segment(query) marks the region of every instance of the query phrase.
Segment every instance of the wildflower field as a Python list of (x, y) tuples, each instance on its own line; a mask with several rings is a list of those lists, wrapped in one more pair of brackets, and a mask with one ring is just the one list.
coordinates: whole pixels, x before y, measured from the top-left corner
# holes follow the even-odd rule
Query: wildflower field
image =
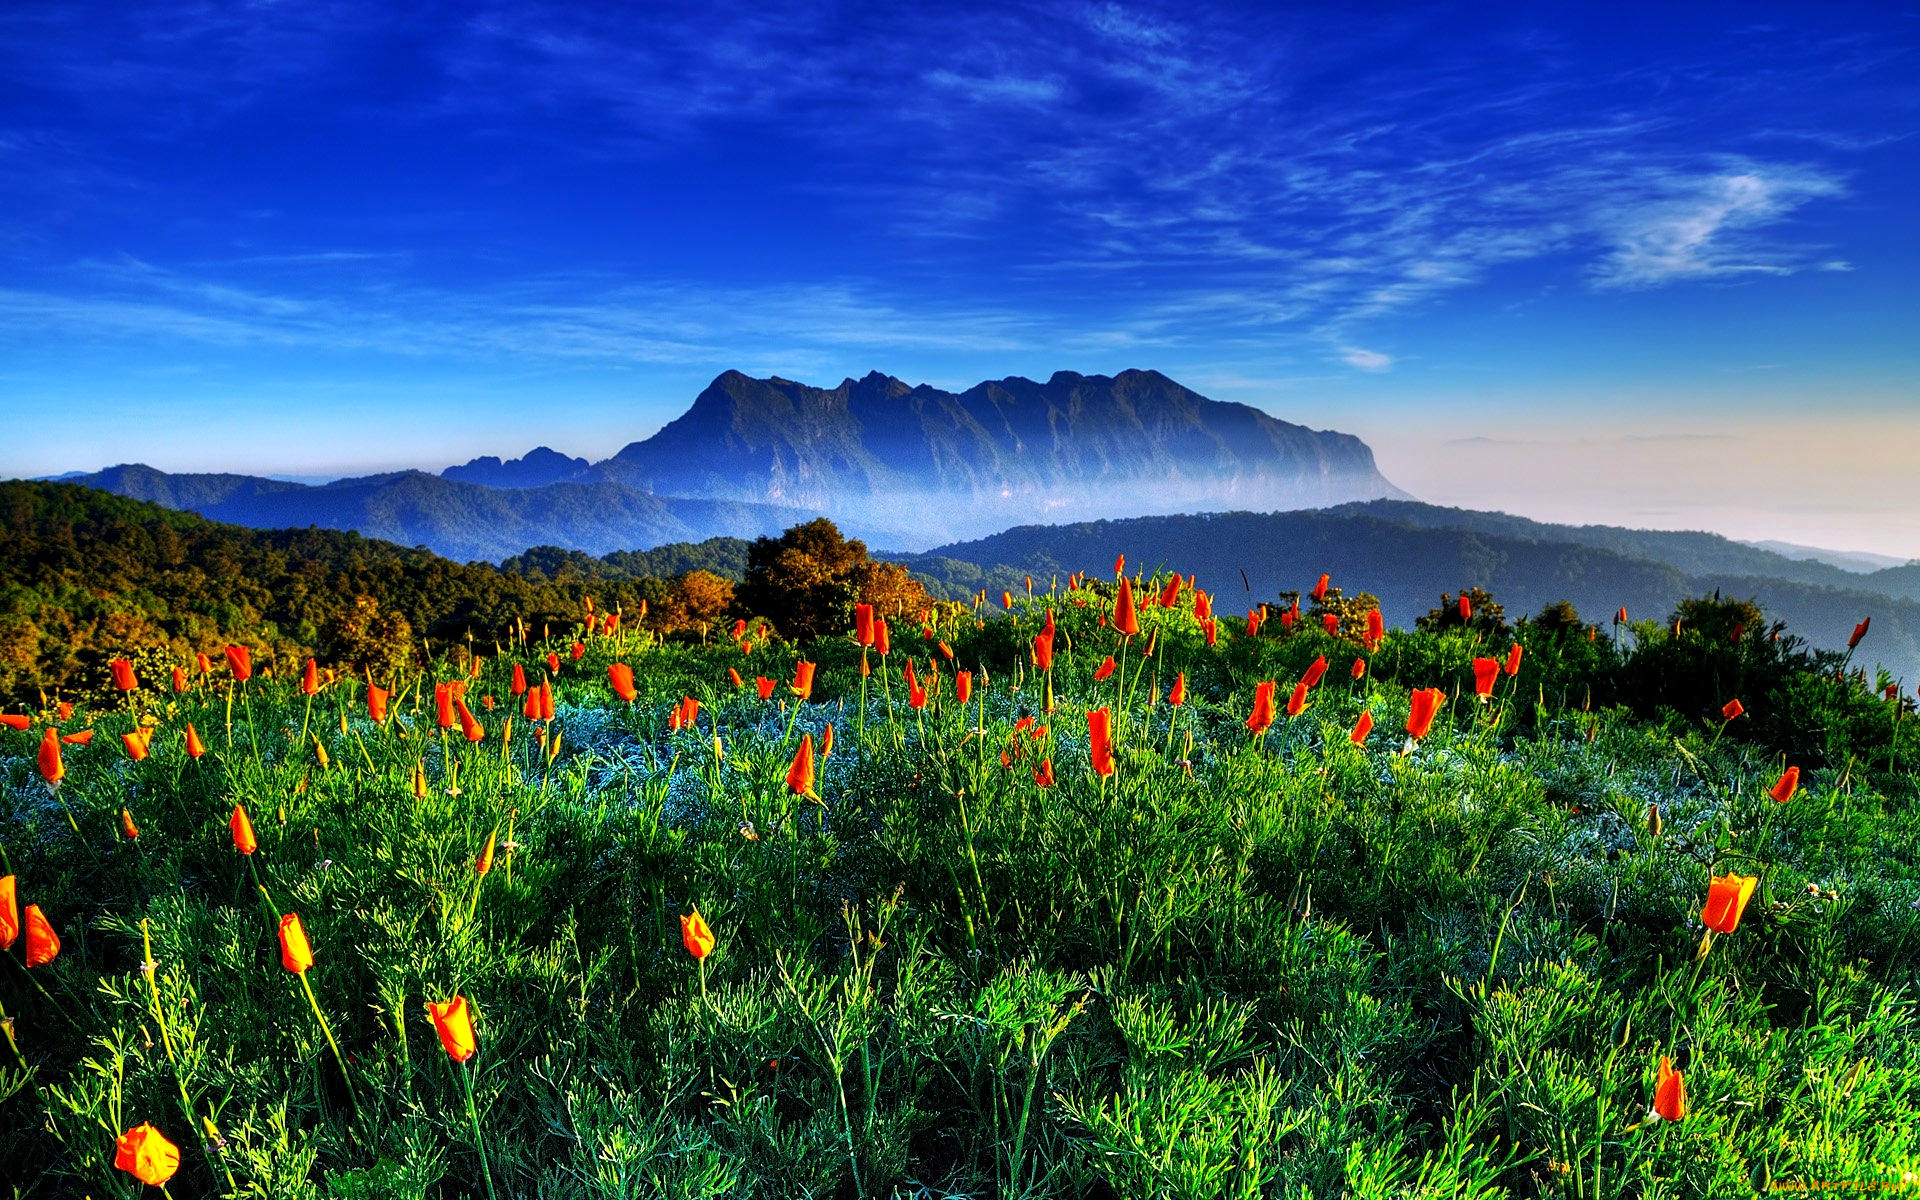
[(1231, 615), (1178, 575), (1126, 575), (1034, 581), (1033, 590), (883, 617), (849, 604), (844, 632), (795, 643), (754, 619), (670, 642), (602, 611), (565, 630), (498, 629), (387, 675), (316, 663), (268, 677), (241, 647), (132, 646), (88, 691), (8, 715), (0, 731), (1, 1173), (14, 1196), (486, 1197), (1704, 1197), (1833, 1186), (1920, 1192), (1920, 1031), (1913, 1008), (1920, 915), (1913, 700), (1842, 655), (1811, 653), (1737, 603), (1703, 599), (1668, 619), (1585, 625), (1564, 612), (1510, 625), (1480, 595), (1449, 602), (1409, 632), (1333, 590)]

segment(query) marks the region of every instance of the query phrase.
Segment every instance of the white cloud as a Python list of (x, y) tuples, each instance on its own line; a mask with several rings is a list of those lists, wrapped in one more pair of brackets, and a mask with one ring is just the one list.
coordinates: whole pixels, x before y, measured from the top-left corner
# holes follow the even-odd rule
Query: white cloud
[(1393, 360), (1389, 355), (1360, 347), (1349, 346), (1341, 348), (1341, 360), (1359, 370), (1371, 373), (1383, 373), (1391, 368)]
[(1809, 201), (1843, 195), (1845, 186), (1837, 176), (1804, 166), (1737, 161), (1712, 171), (1692, 174), (1654, 170), (1627, 179), (1623, 194), (1604, 202), (1596, 214), (1601, 233), (1613, 241), (1613, 248), (1591, 269), (1594, 285), (1604, 288), (1648, 287), (1688, 279), (1760, 274), (1782, 275), (1809, 268), (1829, 269), (1828, 263), (1791, 244), (1762, 240), (1757, 231), (1780, 222)]

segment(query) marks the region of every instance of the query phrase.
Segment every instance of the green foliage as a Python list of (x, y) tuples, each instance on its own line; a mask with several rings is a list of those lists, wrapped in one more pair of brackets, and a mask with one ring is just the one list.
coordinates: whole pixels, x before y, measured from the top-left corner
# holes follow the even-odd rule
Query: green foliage
[[(285, 670), (230, 691), (219, 674), (82, 707), (57, 728), (96, 730), (54, 791), (33, 767), (41, 727), (0, 731), (0, 851), (65, 943), (58, 959), (27, 973), (17, 945), (0, 968), (0, 995), (22, 1058), (0, 1050), (0, 1164), (47, 1195), (138, 1196), (111, 1161), (115, 1133), (150, 1120), (183, 1148), (173, 1196), (483, 1196), (482, 1156), (498, 1195), (578, 1198), (974, 1195), (1049, 1197), (1745, 1196), (1769, 1180), (1885, 1182), (1920, 1166), (1920, 1024), (1912, 1007), (1920, 933), (1920, 743), (1907, 718), (1833, 663), (1788, 644), (1644, 629), (1613, 639), (1522, 621), (1519, 671), (1476, 702), (1469, 663), (1508, 649), (1483, 628), (1391, 632), (1374, 652), (1315, 627), (1207, 644), (1189, 606), (1142, 608), (1143, 635), (1123, 643), (1108, 626), (1109, 588), (1054, 592), (1040, 579), (1004, 613), (934, 605), (927, 639), (903, 624), (885, 661), (832, 628), (816, 641), (666, 641), (632, 626), (569, 657), (574, 625), (503, 640), (470, 678), (462, 654), (396, 664), (389, 723), (368, 721), (362, 677), (346, 672), (308, 701)], [(1795, 800), (1771, 801), (1780, 750), (1763, 735), (1673, 705), (1679, 683), (1643, 700), (1655, 668), (1705, 692), (1725, 670), (1776, 681), (1745, 696), (1753, 727), (1817, 730)], [(1255, 737), (1244, 725), (1258, 682), (1293, 680), (1322, 654), (1331, 667), (1301, 712)], [(1761, 879), (1740, 926), (1697, 957), (1708, 878), (1733, 870)], [(457, 993), (471, 1001), (480, 1052), (462, 1066), (443, 1053), (422, 1007)], [(539, 683), (551, 651), (557, 718), (545, 731), (507, 700), (516, 661)], [(274, 928), (297, 910), (314, 943), (313, 1005), (281, 961)], [(1677, 1124), (1648, 1117), (1659, 1056), (1683, 1069), (1693, 1111)], [(432, 687), (461, 677), (483, 741), (436, 729)], [(819, 665), (811, 701), (730, 686), (728, 670), (786, 680), (801, 657)], [(785, 786), (797, 744), (836, 735), (811, 800)], [(1432, 734), (1404, 744), (1411, 687), (1448, 693)], [(1114, 714), (1115, 774), (1090, 769), (1086, 712)], [(703, 962), (686, 953), (678, 918), (699, 908), (718, 938)], [(1051, 679), (1027, 655), (1048, 607), (1059, 625)], [(227, 823), (237, 802), (250, 810), (261, 848), (237, 855)], [(128, 761), (118, 743), (137, 720), (158, 728), (146, 761)], [(908, 709), (900, 676), (908, 655), (933, 694), (927, 709)], [(135, 664), (150, 685), (185, 658), (168, 642)], [(605, 682), (615, 661), (634, 668), (636, 700), (616, 701)], [(671, 729), (667, 714), (688, 695), (701, 701), (694, 728)], [(1363, 711), (1378, 723), (1363, 746), (1347, 736)], [(188, 721), (209, 745), (198, 761), (184, 753)], [(974, 699), (955, 702), (957, 669), (973, 671)], [(1176, 672), (1189, 680), (1182, 707), (1164, 700)], [(288, 630), (307, 611), (272, 599)]]

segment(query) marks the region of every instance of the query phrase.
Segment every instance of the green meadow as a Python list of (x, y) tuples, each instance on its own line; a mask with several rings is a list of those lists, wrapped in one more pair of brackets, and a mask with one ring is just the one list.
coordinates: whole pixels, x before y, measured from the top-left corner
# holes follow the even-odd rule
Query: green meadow
[[(1128, 1197), (1741, 1197), (1838, 1184), (1913, 1194), (1920, 1165), (1920, 874), (1913, 703), (1842, 655), (1812, 652), (1741, 604), (1715, 599), (1597, 628), (1560, 609), (1510, 622), (1488, 599), (1370, 639), (1361, 610), (1335, 595), (1297, 618), (1195, 617), (1196, 592), (1165, 576), (1128, 580), (1141, 632), (1116, 632), (1116, 579), (1035, 581), (1035, 592), (896, 615), (886, 656), (844, 631), (790, 642), (760, 622), (665, 640), (631, 620), (619, 631), (491, 629), (386, 673), (261, 668), (239, 683), (219, 647), (125, 646), (134, 688), (100, 677), (0, 730), (0, 849), (21, 910), (37, 905), (60, 950), (31, 968), (23, 929), (0, 965), (0, 1173), (16, 1197), (161, 1195), (115, 1163), (122, 1134), (146, 1124), (179, 1150), (171, 1197)], [(426, 1005), (465, 997), (477, 1050), (462, 1063), (444, 1049)], [(1712, 879), (1756, 880), (1731, 930), (1705, 928)], [(313, 965), (289, 970), (278, 930), (297, 912)], [(1415, 689), (1439, 689), (1431, 728), (1408, 737)], [(435, 692), (457, 682), (467, 711), (443, 726)], [(1262, 683), (1275, 683), (1271, 726), (1250, 728)], [(704, 958), (682, 920), (697, 912), (713, 938)], [(236, 848), (234, 809), (245, 809), (257, 848)], [(1052, 612), (1051, 671), (1033, 644)], [(631, 668), (633, 699), (615, 694), (613, 666)], [(390, 693), (384, 721), (370, 717), (369, 687)], [(1655, 1110), (1663, 1058), (1679, 1078)], [(1089, 737), (1105, 709), (1111, 747)]]

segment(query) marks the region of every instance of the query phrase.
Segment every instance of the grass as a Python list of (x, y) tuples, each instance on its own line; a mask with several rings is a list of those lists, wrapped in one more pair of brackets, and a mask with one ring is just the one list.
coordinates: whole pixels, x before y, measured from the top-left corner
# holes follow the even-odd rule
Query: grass
[[(1527, 656), (1486, 703), (1472, 697), (1473, 632), (1391, 633), (1377, 651), (1298, 629), (1206, 642), (1187, 608), (1148, 610), (1127, 646), (1100, 621), (1112, 601), (1097, 587), (949, 617), (928, 639), (904, 622), (864, 690), (852, 640), (696, 647), (622, 633), (569, 658), (569, 636), (504, 648), (468, 684), (484, 740), (436, 728), (433, 683), (466, 674), (463, 655), (399, 681), (387, 723), (367, 720), (364, 681), (346, 677), (305, 698), (293, 679), (197, 677), (186, 694), (144, 688), (75, 712), (59, 728), (96, 730), (52, 790), (33, 765), (41, 727), (0, 735), (0, 845), (24, 903), (41, 905), (65, 943), (56, 960), (28, 972), (17, 944), (0, 975), (16, 1056), (0, 1049), (0, 1172), (18, 1195), (133, 1197), (146, 1189), (113, 1165), (115, 1135), (148, 1120), (182, 1147), (172, 1197), (1038, 1197), (1745, 1196), (1806, 1182), (1905, 1186), (1920, 1167), (1920, 1030), (1912, 1007), (1920, 929), (1913, 739), (1867, 750), (1844, 740), (1873, 725), (1863, 684), (1819, 676), (1793, 682), (1837, 729), (1787, 805), (1766, 797), (1781, 764), (1774, 747), (1679, 714), (1589, 710), (1580, 663), (1613, 647), (1523, 631)], [(1333, 664), (1303, 711), (1256, 737), (1244, 726), (1257, 682), (1291, 683), (1321, 653)], [(1739, 928), (1700, 953), (1708, 878), (1732, 871), (1761, 880)], [(550, 648), (561, 655), (548, 745), (506, 691), (514, 661), (538, 683)], [(467, 996), (480, 1050), (462, 1065), (441, 1051), (424, 1004)], [(833, 724), (836, 748), (818, 765), (817, 802), (786, 786), (797, 743)], [(1690, 1111), (1677, 1123), (1649, 1115), (1660, 1056), (1683, 1070)], [(1408, 690), (1426, 685), (1451, 697), (1429, 737), (1407, 746)], [(282, 968), (276, 925), (299, 912), (316, 959), (304, 977)], [(1049, 605), (1061, 627), (1050, 691), (1023, 651)], [(1085, 713), (1113, 711), (1116, 772), (1092, 772)], [(908, 709), (900, 669), (909, 653), (942, 678), (925, 710)], [(678, 918), (698, 908), (718, 938), (710, 958), (689, 955)], [(251, 814), (260, 850), (238, 855), (227, 824), (236, 802)], [(145, 762), (119, 749), (134, 721), (159, 724)], [(801, 657), (820, 664), (810, 702), (783, 687)], [(633, 667), (636, 701), (613, 698), (607, 665)], [(693, 729), (669, 730), (668, 713), (687, 695), (701, 701)], [(1364, 747), (1347, 737), (1363, 708), (1378, 723)], [(954, 699), (959, 667), (974, 671), (971, 703)], [(1182, 670), (1189, 702), (1164, 702)], [(209, 752), (186, 756), (188, 721)], [(756, 673), (783, 683), (760, 700)]]

